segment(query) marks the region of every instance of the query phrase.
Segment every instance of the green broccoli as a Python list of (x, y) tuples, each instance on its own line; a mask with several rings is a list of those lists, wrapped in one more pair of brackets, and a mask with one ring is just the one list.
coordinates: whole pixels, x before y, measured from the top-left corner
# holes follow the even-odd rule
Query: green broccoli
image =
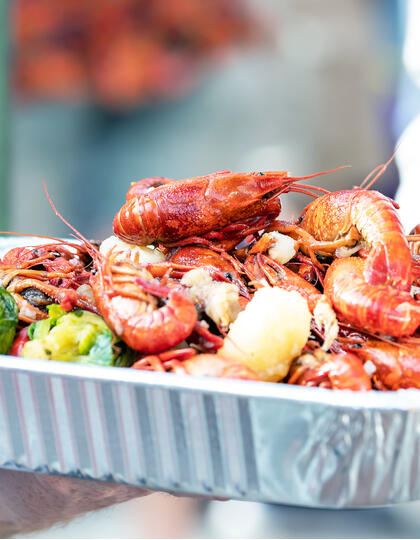
[(18, 307), (12, 295), (3, 288), (0, 288), (0, 354), (7, 354), (13, 342), (16, 330), (16, 326), (18, 322)]
[(106, 366), (129, 366), (134, 362), (136, 353), (130, 349), (118, 338), (112, 332), (103, 319), (99, 316), (87, 311), (78, 310), (67, 313), (56, 304), (48, 306), (49, 318), (32, 324), (28, 331), (29, 341), (23, 346), (21, 357), (49, 359), (54, 360)]

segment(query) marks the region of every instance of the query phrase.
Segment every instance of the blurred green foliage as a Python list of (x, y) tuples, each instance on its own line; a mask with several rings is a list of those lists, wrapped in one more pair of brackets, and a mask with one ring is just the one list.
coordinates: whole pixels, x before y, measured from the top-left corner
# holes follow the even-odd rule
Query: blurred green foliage
[(4, 0), (0, 2), (0, 228), (3, 229), (7, 228), (8, 220), (8, 187), (7, 180), (8, 158), (8, 132), (7, 128), (8, 124), (7, 118), (8, 83), (8, 33), (7, 31), (8, 3)]

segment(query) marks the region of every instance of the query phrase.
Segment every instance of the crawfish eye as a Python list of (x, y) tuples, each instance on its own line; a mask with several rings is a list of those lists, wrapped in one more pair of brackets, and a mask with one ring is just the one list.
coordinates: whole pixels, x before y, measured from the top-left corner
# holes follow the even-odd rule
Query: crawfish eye
[(97, 274), (97, 268), (96, 270), (95, 268), (91, 270), (91, 273), (93, 276)]
[(262, 172), (260, 172), (256, 175), (260, 176), (264, 176), (264, 173)]
[(233, 281), (233, 277), (231, 273), (227, 272), (226, 273), (225, 271), (224, 276), (231, 281)]

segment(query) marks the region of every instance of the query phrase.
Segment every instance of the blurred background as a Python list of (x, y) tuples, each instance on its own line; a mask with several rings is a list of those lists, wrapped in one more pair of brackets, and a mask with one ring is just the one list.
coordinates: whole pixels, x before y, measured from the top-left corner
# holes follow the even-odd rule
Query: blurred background
[[(400, 126), (396, 127), (396, 104), (402, 61), (402, 10), (396, 0), (349, 0), (341, 4), (331, 0), (118, 0), (15, 0), (9, 3), (9, 73), (8, 142), (9, 229), (42, 234), (67, 234), (67, 230), (50, 209), (42, 188), (43, 178), (58, 209), (85, 235), (101, 240), (110, 233), (113, 216), (124, 201), (130, 182), (148, 176), (166, 176), (179, 179), (221, 170), (289, 170), (294, 176), (351, 164), (351, 169), (316, 179), (316, 183), (327, 188), (348, 188), (360, 183), (370, 170), (390, 158)], [(378, 184), (383, 193), (395, 195), (399, 176), (393, 164)], [(306, 196), (284, 198), (284, 219), (294, 216), (307, 202)]]
[[(376, 185), (386, 195), (407, 194), (401, 205), (414, 226), (418, 205), (414, 196), (420, 169), (416, 118), (420, 111), (418, 64), (420, 11), (415, 2), (388, 0), (211, 0), (0, 0), (0, 227), (27, 233), (65, 235), (69, 233), (50, 208), (42, 188), (43, 178), (57, 207), (84, 235), (101, 240), (111, 233), (112, 218), (124, 201), (130, 182), (149, 176), (166, 176), (178, 179), (226, 169), (241, 171), (287, 169), (295, 176), (351, 164), (351, 168), (317, 179), (315, 183), (332, 190), (357, 186), (371, 170), (391, 157), (396, 142), (407, 127), (412, 136), (402, 143), (396, 160)], [(377, 537), (416, 537), (419, 526), (418, 505), (363, 512), (316, 511), (236, 502), (209, 502), (155, 495), (85, 517), (66, 528), (52, 531), (49, 537), (209, 537), (315, 537)], [(305, 195), (283, 197), (284, 219), (295, 217), (307, 202)]]

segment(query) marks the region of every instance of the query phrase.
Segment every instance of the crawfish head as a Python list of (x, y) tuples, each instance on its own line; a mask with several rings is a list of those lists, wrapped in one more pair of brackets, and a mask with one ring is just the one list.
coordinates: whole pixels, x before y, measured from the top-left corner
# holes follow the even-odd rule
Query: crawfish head
[(393, 201), (379, 192), (362, 189), (338, 191), (323, 196), (310, 203), (306, 209), (299, 228), (312, 236), (310, 243), (304, 241), (305, 249), (309, 251), (326, 254), (335, 254), (339, 248), (359, 248), (361, 243), (369, 249), (366, 261), (365, 274), (366, 280), (373, 285), (387, 284), (402, 290), (409, 291), (411, 283), (411, 254), (404, 232)]

